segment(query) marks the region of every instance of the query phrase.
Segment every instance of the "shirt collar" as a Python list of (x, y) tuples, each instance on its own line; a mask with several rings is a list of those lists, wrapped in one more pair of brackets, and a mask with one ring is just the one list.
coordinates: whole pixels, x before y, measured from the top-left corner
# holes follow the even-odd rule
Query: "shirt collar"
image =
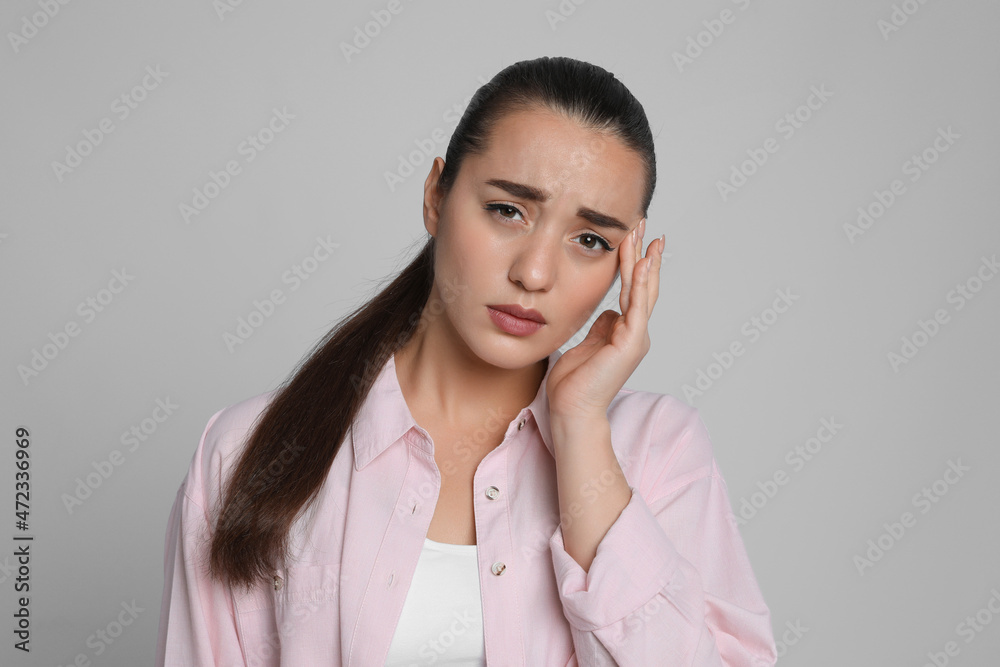
[[(390, 445), (397, 441), (413, 428), (418, 426), (408, 408), (401, 390), (396, 372), (394, 354), (390, 354), (388, 359), (374, 381), (352, 424), (351, 432), (356, 469), (361, 470)], [(562, 353), (557, 349), (548, 356), (548, 366), (533, 401), (520, 412), (528, 412), (534, 419), (546, 449), (554, 456), (549, 416), (549, 407), (546, 387), (549, 374)], [(507, 428), (516, 430), (519, 417)]]

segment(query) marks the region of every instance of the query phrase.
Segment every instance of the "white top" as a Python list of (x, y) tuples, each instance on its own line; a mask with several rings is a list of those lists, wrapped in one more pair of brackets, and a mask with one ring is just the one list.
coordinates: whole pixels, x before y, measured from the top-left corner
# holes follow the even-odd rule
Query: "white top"
[(435, 542), (426, 538), (387, 656), (386, 667), (408, 667), (433, 664), (460, 667), (486, 667), (477, 546)]

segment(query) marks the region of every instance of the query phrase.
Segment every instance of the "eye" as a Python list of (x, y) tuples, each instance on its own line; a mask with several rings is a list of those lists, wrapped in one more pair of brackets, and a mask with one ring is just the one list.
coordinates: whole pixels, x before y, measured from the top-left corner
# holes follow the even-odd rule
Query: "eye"
[[(585, 233), (575, 238), (579, 239), (586, 238), (592, 239), (603, 247), (603, 251), (598, 252), (607, 253), (612, 252), (613, 250), (608, 241), (598, 235), (591, 233)], [(596, 250), (596, 248), (585, 246), (589, 250)]]
[(511, 220), (514, 219), (500, 212), (505, 211), (511, 213), (511, 215), (516, 214), (521, 214), (523, 216), (519, 209), (512, 205), (503, 203), (486, 204), (483, 209), (493, 211), (494, 217), (499, 217), (505, 220)]
[[(514, 205), (503, 203), (491, 203), (484, 205), (484, 210), (491, 211), (491, 215), (503, 221), (518, 221), (511, 216), (517, 215), (521, 215), (523, 220), (524, 214)], [(614, 250), (606, 239), (594, 233), (588, 232), (576, 237), (578, 239), (589, 239), (589, 242), (599, 244), (601, 249), (591, 245), (581, 244), (591, 254), (601, 255), (607, 253), (614, 252)]]

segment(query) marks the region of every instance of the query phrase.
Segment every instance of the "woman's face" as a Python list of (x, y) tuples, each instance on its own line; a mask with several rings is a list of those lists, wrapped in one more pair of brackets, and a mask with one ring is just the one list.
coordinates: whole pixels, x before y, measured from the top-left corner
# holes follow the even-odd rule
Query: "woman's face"
[[(642, 218), (643, 168), (640, 158), (617, 139), (583, 128), (576, 122), (549, 110), (512, 112), (495, 124), (486, 154), (467, 156), (447, 197), (442, 199), (435, 185), (445, 162), (437, 157), (425, 184), (424, 215), (426, 228), (436, 239), (435, 279), (430, 301), (443, 307), (443, 318), (432, 318), (432, 328), (443, 324), (446, 335), (457, 336), (481, 359), (500, 368), (519, 368), (534, 363), (562, 345), (586, 323), (615, 281), (619, 265), (619, 247)], [(547, 323), (532, 334), (521, 336), (509, 333), (495, 323), (488, 306), (510, 304), (538, 311)]]

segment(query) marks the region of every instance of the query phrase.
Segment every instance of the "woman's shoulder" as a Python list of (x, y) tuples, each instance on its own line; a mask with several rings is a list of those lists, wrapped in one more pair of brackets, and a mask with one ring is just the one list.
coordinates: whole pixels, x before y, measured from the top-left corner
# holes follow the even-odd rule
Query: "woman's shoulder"
[(266, 408), (277, 394), (277, 389), (246, 398), (219, 410), (209, 419), (205, 429), (206, 436), (211, 438), (215, 446), (220, 447), (231, 446), (244, 438), (256, 424)]
[(207, 421), (191, 462), (185, 481), (185, 492), (189, 498), (206, 509), (218, 503), (226, 476), (238, 459), (253, 429), (266, 408), (277, 394), (277, 390), (271, 390), (242, 400), (217, 410)]
[(692, 480), (718, 474), (710, 435), (698, 409), (671, 394), (622, 388), (609, 407), (608, 414), (612, 429), (613, 445), (623, 468), (629, 467), (638, 478), (645, 491), (663, 493)]
[(648, 431), (659, 440), (675, 440), (684, 436), (695, 430), (704, 428), (698, 409), (688, 404), (672, 394), (630, 389), (626, 387), (621, 389), (609, 407), (608, 414), (612, 423), (623, 422), (634, 424)]

